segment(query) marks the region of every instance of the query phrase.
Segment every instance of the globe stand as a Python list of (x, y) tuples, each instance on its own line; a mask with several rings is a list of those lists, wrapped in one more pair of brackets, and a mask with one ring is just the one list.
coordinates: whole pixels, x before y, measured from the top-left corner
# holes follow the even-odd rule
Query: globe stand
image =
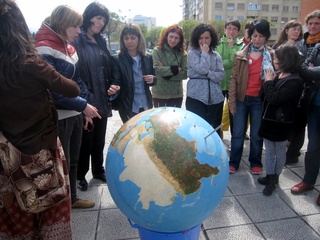
[(201, 224), (198, 225), (192, 228), (179, 232), (168, 233), (164, 232), (158, 232), (149, 230), (131, 222), (128, 218), (130, 224), (132, 228), (138, 229), (140, 238), (140, 240), (166, 240), (164, 239), (173, 240), (197, 240), (199, 239)]

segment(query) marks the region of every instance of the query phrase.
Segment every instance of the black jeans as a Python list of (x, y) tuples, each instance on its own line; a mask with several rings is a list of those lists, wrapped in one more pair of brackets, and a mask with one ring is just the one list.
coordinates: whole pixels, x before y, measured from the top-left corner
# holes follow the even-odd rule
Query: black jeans
[(307, 115), (306, 110), (304, 110), (298, 109), (294, 122), (293, 127), (293, 131), (291, 137), (289, 138), (290, 144), (287, 150), (287, 159), (289, 158), (299, 157), (301, 153), (300, 154), (300, 150), (304, 144), (306, 127), (307, 123)]
[(83, 119), (82, 114), (78, 114), (80, 115), (59, 120), (58, 122), (59, 128), (59, 136), (64, 152), (67, 161), (69, 172), (70, 186), (71, 198), (72, 204), (76, 200), (77, 194), (76, 182), (77, 178), (77, 167), (79, 158), (81, 142), (83, 127)]
[[(202, 102), (192, 98), (188, 97), (187, 96), (186, 103), (186, 109), (196, 114), (201, 117), (209, 123), (213, 128), (217, 128), (221, 123), (222, 119), (223, 101), (217, 104), (207, 105)], [(220, 129), (218, 129), (216, 133), (220, 134)]]
[(81, 146), (80, 155), (78, 165), (78, 172), (77, 176), (78, 180), (84, 179), (86, 174), (89, 170), (90, 156), (91, 158), (91, 169), (93, 176), (101, 174), (105, 172), (103, 165), (103, 151), (105, 144), (105, 137), (107, 125), (107, 117), (103, 117), (102, 119), (94, 118), (93, 121), (94, 128), (91, 132), (87, 131), (83, 131), (82, 141)]

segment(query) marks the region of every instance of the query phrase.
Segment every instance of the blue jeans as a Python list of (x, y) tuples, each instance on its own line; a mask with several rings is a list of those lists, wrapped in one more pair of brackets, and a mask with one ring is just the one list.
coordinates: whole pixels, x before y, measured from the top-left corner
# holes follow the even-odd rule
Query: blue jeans
[(261, 159), (262, 153), (263, 139), (258, 133), (260, 127), (262, 110), (262, 103), (259, 97), (246, 96), (243, 102), (237, 100), (236, 105), (236, 112), (233, 117), (233, 132), (231, 140), (231, 149), (230, 160), (229, 165), (238, 168), (240, 163), (243, 151), (243, 146), (245, 138), (248, 120), (248, 116), (250, 116), (250, 150), (249, 157), (250, 167), (262, 167)]
[(308, 123), (307, 127), (308, 129), (308, 140), (307, 150), (305, 158), (305, 173), (303, 181), (304, 182), (308, 184), (315, 184), (319, 172), (320, 162), (320, 143), (319, 145), (320, 139), (320, 121), (319, 123), (320, 115), (320, 106), (310, 105), (308, 111)]

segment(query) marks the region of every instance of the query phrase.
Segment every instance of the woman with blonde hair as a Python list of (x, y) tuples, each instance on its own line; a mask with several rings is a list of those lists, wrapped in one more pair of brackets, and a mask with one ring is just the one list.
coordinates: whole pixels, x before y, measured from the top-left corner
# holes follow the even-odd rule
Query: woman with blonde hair
[(78, 56), (75, 48), (68, 42), (73, 42), (80, 33), (80, 26), (82, 23), (82, 15), (69, 6), (64, 5), (60, 5), (53, 10), (49, 18), (41, 26), (35, 37), (35, 43), (37, 51), (41, 54), (42, 58), (52, 65), (55, 69), (63, 75), (72, 79), (78, 84), (81, 90), (80, 96), (73, 98), (67, 98), (52, 91), (53, 98), (58, 112), (59, 122), (59, 135), (69, 167), (72, 208), (88, 208), (92, 207), (96, 204), (91, 201), (79, 198), (77, 195), (77, 169), (79, 158), (82, 134), (83, 134), (83, 113), (87, 122), (85, 122), (85, 129), (94, 117), (101, 118), (96, 108), (87, 102), (88, 88), (80, 76), (80, 70), (78, 66)]

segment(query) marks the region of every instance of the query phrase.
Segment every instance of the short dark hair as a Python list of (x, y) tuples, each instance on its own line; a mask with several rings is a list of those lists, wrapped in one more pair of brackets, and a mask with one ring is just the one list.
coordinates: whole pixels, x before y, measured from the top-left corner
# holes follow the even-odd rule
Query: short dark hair
[(192, 47), (195, 48), (200, 48), (199, 43), (199, 39), (202, 34), (207, 31), (210, 33), (211, 37), (211, 42), (210, 46), (211, 50), (214, 50), (218, 44), (219, 40), (218, 39), (218, 35), (217, 31), (213, 25), (205, 23), (201, 23), (196, 26), (193, 29), (191, 33), (190, 42)]
[(288, 72), (293, 74), (299, 72), (301, 67), (301, 58), (298, 50), (296, 46), (292, 45), (280, 45), (275, 51), (275, 56), (277, 57), (279, 64), (279, 68), (284, 72)]
[(266, 39), (267, 40), (269, 39), (271, 35), (270, 26), (269, 22), (267, 20), (263, 19), (260, 18), (253, 21), (250, 25), (248, 31), (248, 35), (250, 39), (255, 29), (258, 33), (259, 33), (263, 35)]
[(100, 31), (100, 33), (102, 33), (108, 24), (109, 22), (110, 17), (109, 10), (103, 5), (97, 2), (92, 2), (92, 3), (88, 5), (84, 11), (83, 16), (83, 20), (82, 29), (83, 27), (84, 31), (87, 31), (89, 27), (91, 27), (92, 24), (91, 19), (96, 16), (103, 16), (106, 20), (105, 24)]
[(238, 30), (239, 32), (241, 29), (241, 25), (239, 21), (235, 19), (230, 19), (230, 20), (226, 22), (224, 27), (225, 29), (230, 25), (231, 25), (235, 26)]

